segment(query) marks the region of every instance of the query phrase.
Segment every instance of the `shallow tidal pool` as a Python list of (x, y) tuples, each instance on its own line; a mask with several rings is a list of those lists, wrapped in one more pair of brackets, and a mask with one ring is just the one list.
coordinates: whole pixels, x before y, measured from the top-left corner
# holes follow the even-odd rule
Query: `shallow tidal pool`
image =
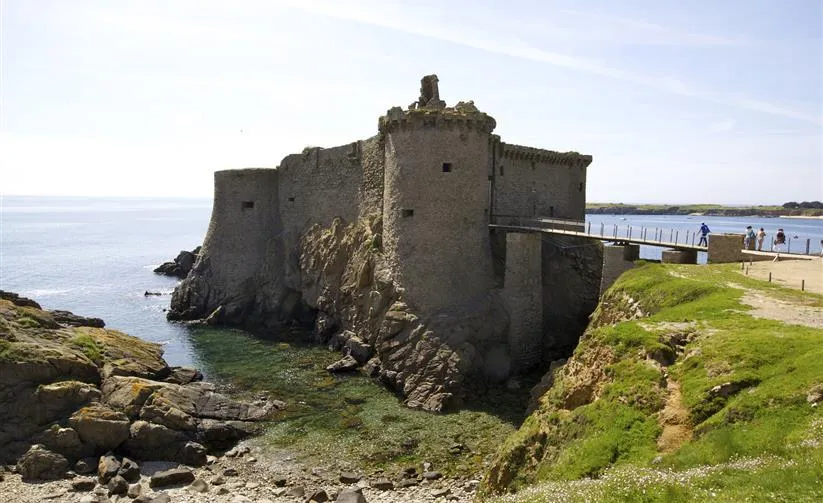
[(525, 411), (529, 389), (491, 389), (486, 397), (449, 414), (434, 414), (405, 408), (398, 397), (377, 382), (358, 373), (334, 376), (325, 370), (326, 366), (340, 358), (341, 354), (320, 346), (297, 342), (300, 337), (287, 337), (290, 343), (255, 338), (242, 330), (198, 328), (191, 331), (191, 339), (200, 367), (209, 379), (234, 396), (246, 399), (265, 393), (268, 397), (286, 402), (287, 406), (267, 427), (259, 442), (274, 449), (288, 450), (297, 460), (307, 463), (320, 463), (333, 459), (337, 465), (351, 469), (392, 469), (429, 461), (434, 468), (447, 475), (472, 476), (480, 471), (506, 437), (518, 427)]

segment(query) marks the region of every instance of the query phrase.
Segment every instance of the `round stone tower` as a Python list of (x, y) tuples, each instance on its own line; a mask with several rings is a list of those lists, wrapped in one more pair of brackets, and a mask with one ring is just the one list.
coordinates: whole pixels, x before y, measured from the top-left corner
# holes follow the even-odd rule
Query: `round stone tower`
[(439, 97), (436, 75), (423, 78), (420, 99), (405, 110), (394, 107), (378, 122), (385, 144), (385, 163), (383, 221), (383, 245), (386, 258), (404, 291), (403, 298), (412, 307), (424, 312), (433, 313), (442, 310), (471, 311), (482, 305), (494, 283), (489, 234), (489, 187), (493, 118), (481, 112), (470, 102), (447, 108)]
[(171, 308), (180, 318), (197, 318), (206, 316), (217, 307), (221, 307), (220, 320), (227, 322), (242, 322), (251, 315), (270, 309), (276, 301), (277, 290), (275, 285), (279, 271), (278, 263), (283, 255), (278, 244), (281, 232), (281, 224), (278, 212), (277, 170), (271, 169), (241, 169), (214, 172), (214, 199), (210, 223), (195, 270), (175, 291)]

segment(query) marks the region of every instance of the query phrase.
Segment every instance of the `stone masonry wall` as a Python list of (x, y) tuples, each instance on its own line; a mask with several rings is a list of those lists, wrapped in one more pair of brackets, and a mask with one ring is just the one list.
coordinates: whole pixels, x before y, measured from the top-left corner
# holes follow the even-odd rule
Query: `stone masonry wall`
[(617, 279), (622, 273), (634, 267), (634, 261), (638, 260), (639, 256), (639, 245), (610, 245), (603, 247), (603, 266), (600, 292), (601, 296)]
[(467, 128), (458, 124), (451, 127), (399, 127), (386, 135), (385, 185), (383, 215), (383, 241), (389, 264), (397, 282), (405, 291), (403, 298), (413, 309), (429, 313), (439, 310), (472, 310), (487, 297), (493, 284), (493, 275), (488, 225), (488, 186), (489, 134), (481, 130)]
[(589, 316), (595, 309), (599, 300), (601, 279), (603, 271), (603, 245), (597, 240), (567, 236), (544, 235), (542, 246), (543, 325), (544, 329), (543, 346), (544, 363), (570, 355), (589, 322)]
[(300, 285), (299, 258), (300, 240), (309, 227), (315, 223), (327, 228), (336, 217), (342, 218), (346, 224), (356, 220), (360, 212), (361, 188), (363, 180), (363, 170), (360, 162), (361, 144), (356, 142), (332, 148), (310, 148), (299, 154), (290, 155), (283, 159), (278, 169), (280, 184), (280, 212), (283, 223), (283, 241), (286, 252), (285, 268), (283, 272), (286, 286), (298, 290)]
[(711, 233), (708, 238), (708, 254), (707, 259), (709, 263), (719, 263), (738, 262), (742, 260), (743, 234), (729, 233), (725, 234), (717, 233)]
[(509, 314), (509, 344), (511, 355), (512, 373), (521, 373), (532, 369), (541, 362), (543, 329), (542, 322), (543, 295), (541, 270), (542, 260), (541, 236), (537, 234), (515, 233), (507, 233), (507, 243), (505, 277), (503, 292), (504, 303)]
[(585, 192), (586, 168), (591, 161), (591, 157), (572, 153), (562, 153), (510, 144), (500, 143), (495, 148), (496, 154), (494, 180), (494, 215), (529, 217), (551, 217), (561, 219), (583, 220), (585, 216)]

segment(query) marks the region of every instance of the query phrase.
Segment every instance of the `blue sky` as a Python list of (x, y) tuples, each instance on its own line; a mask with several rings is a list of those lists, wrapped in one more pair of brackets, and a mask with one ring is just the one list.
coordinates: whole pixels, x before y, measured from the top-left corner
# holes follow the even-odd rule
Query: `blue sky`
[(161, 1), (1, 0), (2, 104), (0, 111), (0, 194), (210, 196), (213, 170), (254, 166), (274, 167), (286, 155), (309, 145), (332, 146), (375, 135), (378, 116), (394, 105), (406, 105), (416, 99), (421, 75), (438, 73), (442, 97), (450, 104), (469, 99), (496, 118), (503, 141), (562, 151), (573, 150), (595, 156), (588, 175), (589, 201), (672, 203), (703, 202), (741, 204), (823, 199), (823, 134), (822, 4), (819, 0), (671, 1), (365, 1), (236, 1), (172, 0)]

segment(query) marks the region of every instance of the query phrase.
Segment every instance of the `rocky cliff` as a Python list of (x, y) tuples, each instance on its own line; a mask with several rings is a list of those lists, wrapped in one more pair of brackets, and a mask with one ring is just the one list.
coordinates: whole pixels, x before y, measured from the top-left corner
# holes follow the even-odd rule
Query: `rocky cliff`
[(465, 384), (476, 376), (494, 372), (495, 366), (505, 364), (491, 361), (494, 356), (493, 347), (500, 344), (505, 332), (506, 316), (491, 299), (478, 310), (468, 313), (449, 312), (423, 318), (404, 302), (403, 288), (393, 282), (384, 263), (381, 242), (381, 218), (375, 214), (348, 226), (337, 218), (329, 229), (313, 226), (302, 240), (300, 260), (303, 302), (318, 312), (315, 331), (319, 341), (344, 350), (371, 375), (377, 376), (390, 387), (402, 395), (409, 406), (435, 411), (454, 404), (472, 389)]
[(75, 316), (64, 311), (46, 312), (34, 301), (0, 290), (0, 463), (12, 462), (25, 453), (21, 466), (28, 478), (58, 478), (76, 461), (113, 450), (136, 459), (169, 460), (197, 466), (205, 463), (207, 452), (226, 448), (255, 431), (255, 423), (268, 417), (278, 403), (241, 403), (217, 393), (212, 385), (202, 382), (202, 374), (192, 369), (169, 367), (163, 359), (161, 346), (116, 331), (99, 328), (103, 321)]

